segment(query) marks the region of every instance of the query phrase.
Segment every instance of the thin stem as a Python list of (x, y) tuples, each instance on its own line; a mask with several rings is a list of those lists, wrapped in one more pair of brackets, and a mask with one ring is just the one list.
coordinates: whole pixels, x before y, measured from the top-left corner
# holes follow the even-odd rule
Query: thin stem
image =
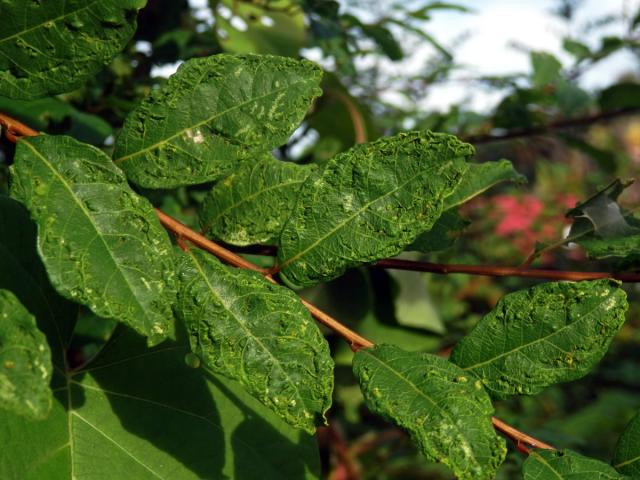
[(561, 130), (575, 127), (588, 126), (592, 124), (631, 114), (640, 113), (640, 108), (636, 107), (630, 107), (611, 111), (594, 114), (588, 116), (554, 122), (544, 125), (527, 128), (510, 130), (502, 134), (491, 134), (475, 135), (460, 137), (465, 141), (474, 144), (479, 144), (536, 136), (548, 133), (555, 130)]
[(37, 136), (38, 132), (20, 122), (0, 112), (0, 125), (4, 128), (6, 137), (10, 142), (15, 143), (19, 137), (26, 136)]
[(512, 440), (519, 447), (523, 445), (527, 445), (535, 448), (556, 450), (554, 447), (541, 441), (522, 432), (507, 424), (501, 420), (495, 417), (492, 417), (492, 421), (494, 428), (502, 433)]
[(379, 268), (384, 268), (445, 274), (463, 273), (467, 274), (500, 277), (512, 276), (530, 278), (576, 281), (610, 278), (625, 282), (640, 282), (640, 274), (624, 273), (566, 271), (538, 269), (484, 265), (445, 264), (396, 259), (383, 259), (372, 265)]
[[(188, 240), (195, 245), (234, 266), (251, 270), (261, 273), (272, 283), (276, 283), (272, 276), (263, 269), (201, 235), (160, 210), (156, 208), (156, 213), (162, 225), (177, 236), (180, 242)], [(361, 336), (305, 300), (301, 299), (305, 306), (316, 320), (336, 332), (351, 345), (352, 350), (374, 346), (373, 342)], [(554, 449), (553, 447), (525, 434), (496, 418), (492, 417), (494, 428), (513, 440), (519, 446), (525, 444), (538, 448)], [(0, 113), (0, 123), (5, 129), (5, 135), (9, 141), (16, 142), (18, 136), (36, 136), (38, 132)]]
[[(158, 209), (155, 210), (160, 221), (163, 226), (174, 233), (182, 241), (187, 240), (202, 249), (214, 255), (227, 263), (236, 267), (252, 270), (260, 273), (273, 283), (277, 283), (269, 273), (269, 270), (263, 269), (201, 235)], [(305, 300), (301, 299), (304, 305), (315, 319), (335, 332), (348, 342), (354, 350), (361, 348), (374, 346), (372, 342), (361, 336)]]

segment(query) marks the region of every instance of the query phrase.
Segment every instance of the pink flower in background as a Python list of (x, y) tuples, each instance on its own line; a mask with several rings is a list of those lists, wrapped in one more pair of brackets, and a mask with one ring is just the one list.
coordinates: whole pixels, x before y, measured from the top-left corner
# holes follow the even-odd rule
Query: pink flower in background
[(542, 212), (544, 207), (543, 203), (536, 197), (532, 195), (525, 195), (521, 197), (517, 197), (510, 195), (497, 195), (492, 198), (496, 208), (495, 217), (500, 220), (496, 228), (496, 234), (500, 236), (506, 236), (513, 233), (528, 231), (531, 229), (533, 223)]

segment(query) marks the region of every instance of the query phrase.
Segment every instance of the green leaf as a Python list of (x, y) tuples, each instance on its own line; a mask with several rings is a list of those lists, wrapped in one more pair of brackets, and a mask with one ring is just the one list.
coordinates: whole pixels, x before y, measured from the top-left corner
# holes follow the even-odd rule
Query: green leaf
[(617, 470), (624, 474), (634, 476), (640, 476), (640, 413), (638, 413), (628, 424), (620, 437), (616, 446), (612, 463)]
[(192, 350), (208, 368), (239, 381), (250, 393), (291, 425), (313, 433), (316, 425), (327, 423), (324, 414), (330, 406), (333, 386), (333, 364), (327, 343), (308, 312), (294, 293), (287, 289), (269, 282), (257, 273), (225, 266), (212, 256), (199, 251), (184, 254), (178, 271), (181, 283), (176, 310), (186, 325)]
[(0, 289), (0, 407), (36, 419), (44, 418), (50, 412), (52, 400), (49, 385), (52, 374), (51, 353), (44, 335), (38, 329), (34, 318), (11, 292)]
[(146, 0), (102, 0), (98, 1), (64, 0), (34, 1), (10, 0), (2, 3), (0, 30), (0, 91), (3, 96), (21, 99), (31, 99), (70, 91), (82, 85), (86, 80), (94, 75), (124, 47), (135, 31), (137, 11), (145, 5)]
[[(417, 272), (388, 270), (388, 273), (395, 283), (394, 308), (395, 318), (397, 322), (401, 326), (430, 331), (441, 335), (446, 333), (446, 328), (435, 305), (429, 295), (425, 280), (425, 276)], [(388, 337), (383, 337), (385, 341), (389, 341)]]
[[(233, 10), (234, 15), (229, 19), (225, 18), (213, 9), (216, 28), (217, 40), (225, 51), (235, 53), (248, 53), (271, 54), (293, 57), (297, 57), (300, 49), (304, 46), (306, 41), (305, 20), (303, 9), (299, 7), (295, 1), (285, 0), (279, 0), (277, 6), (267, 4), (262, 5), (246, 2), (238, 2), (234, 0), (225, 0), (218, 3)], [(243, 29), (234, 28), (234, 24), (229, 20), (241, 18), (247, 27)], [(269, 25), (262, 22), (265, 17), (270, 19)]]
[(617, 179), (606, 187), (565, 214), (574, 221), (566, 241), (574, 241), (583, 247), (591, 258), (602, 258), (615, 256), (622, 257), (636, 253), (640, 250), (640, 221), (631, 214), (622, 209), (617, 202), (618, 195), (633, 182), (624, 183)]
[(314, 169), (315, 165), (298, 165), (277, 160), (270, 155), (255, 164), (246, 165), (215, 185), (204, 201), (199, 212), (200, 223), (205, 234), (234, 245), (246, 245), (264, 243), (278, 237), (287, 218), (296, 200), (299, 189), (302, 183)]
[(408, 430), (422, 452), (429, 459), (447, 464), (459, 479), (493, 479), (506, 454), (505, 441), (494, 432), (491, 420), (493, 409), (490, 399), (480, 383), (446, 360), (435, 355), (406, 352), (392, 345), (379, 345), (375, 347), (357, 350), (352, 364), (354, 373), (358, 379), (368, 407), (372, 412), (381, 415)]
[(57, 97), (50, 97), (27, 101), (0, 97), (0, 111), (21, 121), (36, 130), (53, 131), (71, 136), (78, 140), (98, 146), (102, 146), (106, 138), (113, 133), (113, 129), (107, 121), (98, 116), (79, 111), (71, 104)]
[(419, 235), (410, 245), (406, 247), (406, 250), (427, 253), (444, 250), (452, 246), (463, 230), (469, 225), (468, 221), (461, 217), (454, 207), (445, 211), (432, 227), (431, 229)]
[(309, 61), (262, 55), (231, 55), (221, 54), (205, 58), (192, 59), (184, 63), (164, 85), (151, 93), (126, 119), (122, 130), (116, 140), (114, 160), (134, 183), (149, 188), (165, 188), (202, 183), (224, 177), (239, 167), (240, 162), (252, 161), (284, 143), (303, 119), (313, 98), (322, 93), (318, 87), (322, 73), (319, 67)]
[(510, 161), (503, 159), (502, 160), (486, 162), (477, 164), (471, 163), (462, 180), (451, 195), (446, 198), (444, 204), (444, 209), (447, 210), (466, 202), (496, 185), (503, 182), (513, 182), (519, 184), (527, 183), (526, 177), (518, 173), (514, 168)]
[(248, 395), (234, 382), (188, 367), (186, 356), (189, 350), (185, 342), (166, 342), (152, 349), (146, 348), (144, 339), (129, 329), (121, 327), (95, 361), (83, 369), (65, 373), (64, 383), (55, 392), (56, 400), (52, 412), (45, 421), (32, 422), (15, 415), (0, 412), (0, 442), (3, 446), (3, 454), (0, 458), (0, 479), (15, 480), (111, 478), (184, 480), (233, 478), (239, 480), (297, 478), (318, 478), (320, 465), (314, 438), (290, 427)]
[(598, 460), (580, 455), (570, 450), (543, 450), (533, 449), (523, 464), (524, 480), (619, 480), (628, 478), (618, 473), (612, 466)]
[(598, 100), (600, 107), (603, 111), (608, 111), (626, 108), (636, 108), (640, 107), (640, 84), (627, 82), (623, 82), (611, 86), (601, 91)]
[(340, 276), (347, 268), (398, 254), (422, 232), (431, 228), (441, 214), (444, 199), (454, 191), (467, 168), (465, 160), (473, 154), (473, 148), (450, 135), (427, 132), (403, 133), (358, 146), (331, 159), (305, 181), (300, 190), (297, 203), (283, 230), (278, 251), (278, 260), (283, 278), (295, 285), (308, 286)]
[(12, 171), (12, 196), (24, 203), (38, 227), (38, 249), (53, 285), (65, 297), (88, 306), (97, 315), (126, 323), (148, 337), (151, 344), (172, 336), (174, 327), (171, 305), (175, 297), (173, 258), (167, 234), (160, 225), (149, 202), (132, 191), (122, 173), (100, 150), (67, 137), (41, 136), (23, 139), (19, 142)]
[(583, 377), (599, 362), (606, 352), (611, 341), (624, 322), (624, 314), (628, 306), (625, 293), (614, 280), (604, 279), (593, 281), (577, 282), (547, 283), (506, 295), (499, 301), (494, 310), (485, 316), (472, 331), (457, 344), (451, 353), (451, 361), (467, 372), (477, 376), (494, 397), (501, 398), (516, 394), (536, 394), (546, 387), (555, 383), (570, 381)]
[(362, 24), (361, 28), (364, 34), (375, 42), (380, 50), (385, 55), (391, 60), (396, 61), (401, 60), (404, 56), (402, 48), (389, 29), (379, 24)]
[(0, 195), (0, 288), (11, 291), (36, 319), (40, 330), (46, 335), (53, 360), (53, 377), (50, 386), (55, 389), (62, 384), (62, 374), (66, 368), (66, 358), (62, 347), (71, 336), (78, 311), (78, 305), (70, 302), (58, 295), (50, 284), (44, 267), (36, 249), (36, 228), (24, 206), (12, 198)]
[(589, 47), (585, 44), (576, 40), (569, 38), (564, 38), (563, 41), (563, 46), (564, 50), (573, 55), (578, 62), (589, 58), (592, 54)]
[(532, 76), (533, 84), (538, 87), (543, 87), (558, 80), (560, 77), (560, 73), (563, 65), (558, 61), (556, 57), (551, 54), (544, 52), (531, 52), (530, 57), (533, 71)]

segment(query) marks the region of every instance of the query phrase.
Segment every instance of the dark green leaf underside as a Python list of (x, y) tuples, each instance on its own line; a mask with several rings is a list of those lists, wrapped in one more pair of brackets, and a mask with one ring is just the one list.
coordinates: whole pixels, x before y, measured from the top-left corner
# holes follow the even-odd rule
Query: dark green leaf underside
[(462, 180), (451, 195), (446, 198), (444, 202), (444, 209), (447, 210), (464, 203), (494, 186), (503, 182), (513, 182), (521, 184), (526, 182), (526, 178), (515, 170), (509, 160), (503, 160), (480, 163), (471, 163)]
[(38, 240), (39, 250), (52, 283), (63, 296), (87, 306), (100, 316), (127, 323), (155, 343), (173, 335), (174, 326), (171, 305), (175, 297), (173, 257), (167, 235), (158, 222), (149, 202), (132, 191), (122, 173), (102, 151), (67, 137), (41, 136), (21, 140), (18, 145), (12, 173), (12, 195), (25, 205), (38, 226)]
[(146, 0), (60, 0), (34, 1), (11, 0), (2, 2), (0, 10), (0, 93), (6, 97), (24, 99), (36, 98), (70, 91), (78, 87), (110, 61), (127, 43), (135, 31), (137, 11), (145, 5)]
[(257, 163), (245, 166), (218, 183), (214, 187), (204, 200), (199, 215), (202, 231), (210, 237), (217, 238), (234, 245), (245, 245), (265, 243), (277, 238), (296, 201), (298, 191), (302, 183), (316, 167), (312, 165), (300, 165), (279, 161), (270, 155)]
[(456, 366), (441, 358), (430, 354), (406, 352), (392, 345), (380, 345), (357, 351), (353, 361), (354, 373), (358, 379), (368, 407), (371, 411), (388, 419), (409, 431), (413, 439), (427, 458), (447, 464), (459, 479), (493, 479), (506, 454), (505, 441), (494, 432), (491, 421), (493, 410), (490, 400), (481, 384)]
[(268, 282), (257, 273), (225, 266), (212, 256), (199, 251), (182, 254), (179, 270), (180, 286), (176, 311), (185, 323), (192, 349), (209, 369), (237, 380), (254, 396), (292, 425), (313, 433), (316, 425), (325, 424), (324, 414), (330, 405), (333, 386), (333, 362), (330, 356), (328, 345), (307, 310), (290, 290)]
[(70, 480), (75, 479), (184, 480), (234, 478), (239, 480), (297, 478), (317, 478), (319, 466), (314, 438), (291, 428), (249, 396), (234, 382), (211, 375), (206, 379), (203, 371), (189, 368), (184, 361), (188, 348), (185, 343), (168, 342), (149, 350), (143, 338), (122, 326), (96, 361), (85, 369), (68, 376), (66, 385), (58, 389), (52, 412), (45, 421), (31, 422), (17, 416), (0, 412), (0, 442), (3, 446), (3, 454), (0, 458), (0, 477), (4, 480)]
[(51, 353), (44, 335), (37, 328), (35, 319), (11, 292), (4, 290), (0, 290), (0, 408), (36, 419), (46, 417), (51, 407), (51, 392), (49, 386), (52, 374)]
[(640, 413), (638, 413), (628, 424), (622, 434), (616, 446), (612, 463), (618, 471), (627, 475), (631, 475), (640, 476)]
[(278, 260), (283, 276), (294, 285), (308, 286), (337, 277), (348, 268), (397, 254), (413, 241), (418, 234), (430, 228), (440, 216), (444, 199), (452, 193), (461, 180), (467, 168), (466, 159), (473, 154), (473, 148), (450, 135), (427, 132), (404, 133), (357, 146), (347, 152), (336, 155), (305, 181), (300, 190), (297, 203), (282, 232), (278, 254)]
[(153, 91), (127, 118), (123, 128), (116, 140), (114, 160), (134, 183), (151, 188), (165, 188), (202, 183), (224, 177), (239, 167), (242, 162), (253, 161), (286, 142), (290, 135), (303, 119), (313, 98), (322, 93), (318, 87), (323, 72), (309, 61), (272, 56), (220, 54), (205, 58), (192, 59), (184, 63), (162, 87)]
[(479, 322), (475, 329), (458, 343), (451, 354), (451, 361), (467, 372), (480, 378), (487, 389), (496, 397), (500, 398), (516, 394), (534, 394), (555, 383), (574, 380), (585, 376), (604, 356), (613, 337), (623, 324), (627, 307), (626, 294), (615, 281), (605, 279), (596, 281), (571, 283), (547, 283), (509, 294), (500, 300), (494, 309)]
[(558, 451), (554, 450), (532, 450), (523, 466), (524, 480), (622, 480), (626, 478), (609, 465), (601, 461), (583, 456), (569, 450)]

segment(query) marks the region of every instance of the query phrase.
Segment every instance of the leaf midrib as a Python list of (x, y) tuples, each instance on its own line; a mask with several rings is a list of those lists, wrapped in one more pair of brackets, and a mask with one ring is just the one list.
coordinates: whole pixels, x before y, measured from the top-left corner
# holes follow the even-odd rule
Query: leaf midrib
[(94, 228), (97, 237), (99, 237), (109, 255), (109, 257), (116, 268), (115, 269), (120, 275), (126, 284), (132, 296), (147, 320), (151, 320), (151, 326), (155, 323), (146, 316), (146, 311), (133, 289), (127, 277), (119, 267), (118, 263), (114, 257), (112, 252), (90, 214), (82, 203), (78, 200), (71, 187), (64, 178), (57, 171), (53, 166), (31, 143), (27, 141), (23, 141), (23, 144), (27, 145), (32, 151), (47, 167), (59, 180), (68, 192), (71, 197), (88, 219), (90, 224)]
[[(303, 79), (291, 83), (281, 88), (276, 89), (259, 96), (251, 98), (243, 102), (234, 105), (203, 120), (192, 125), (183, 128), (174, 134), (151, 145), (137, 151), (113, 160), (114, 164), (119, 164), (129, 159), (143, 154), (159, 147), (182, 135), (188, 130), (200, 127), (209, 123), (224, 115), (249, 104), (252, 102), (256, 102), (272, 95), (280, 93), (300, 84), (308, 83), (309, 79)], [(218, 136), (225, 138), (231, 138), (222, 136), (218, 134)]]
[[(426, 169), (395, 188), (363, 205), (360, 209), (356, 211), (334, 227), (308, 246), (290, 258), (285, 260), (279, 264), (279, 268), (282, 269), (299, 259), (315, 248), (329, 237), (333, 235), (339, 230), (349, 223), (355, 218), (367, 210), (375, 203), (395, 193), (403, 188), (410, 183), (415, 181), (425, 174), (428, 173), (434, 173), (432, 169), (426, 168)], [(448, 162), (442, 166), (440, 170), (441, 170), (447, 165), (451, 165), (453, 162)]]
[[(403, 381), (419, 394), (420, 396), (429, 401), (430, 404), (445, 417), (449, 420), (452, 425), (455, 425), (462, 437), (466, 439), (465, 432), (458, 427), (458, 422), (455, 422), (447, 411), (442, 409), (437, 403), (429, 397), (412, 382), (398, 371), (394, 368), (374, 355), (368, 352), (366, 348), (365, 348), (358, 351), (369, 356), (370, 357), (375, 359), (378, 363), (386, 368)], [(478, 466), (481, 464), (477, 461), (475, 454), (474, 453), (473, 458)], [(469, 445), (468, 440), (466, 445)]]
[(208, 222), (203, 231), (207, 233), (217, 221), (230, 211), (234, 210), (244, 203), (249, 202), (255, 198), (270, 191), (286, 187), (291, 185), (300, 184), (304, 182), (307, 178), (302, 178), (304, 179), (287, 182), (280, 183), (276, 185), (272, 185), (257, 191), (245, 197), (243, 197), (237, 202), (229, 206), (218, 213), (218, 215)]
[(217, 292), (210, 282), (208, 277), (199, 262), (191, 252), (187, 253), (192, 259), (199, 273), (204, 280), (211, 293), (220, 303), (230, 315), (249, 337), (253, 338), (256, 342), (268, 355), (272, 360), (284, 374), (289, 384), (292, 385), (302, 405), (306, 405), (304, 396), (302, 396), (296, 383), (292, 381), (287, 370), (282, 366), (282, 362), (280, 362), (264, 344), (260, 341), (259, 337), (255, 336), (237, 316), (235, 312), (231, 310), (229, 306)]
[[(477, 363), (473, 365), (461, 368), (466, 371), (472, 370), (493, 362), (508, 355), (510, 355), (523, 349), (537, 344), (541, 342), (546, 341), (550, 338), (566, 330), (575, 326), (591, 316), (599, 308), (604, 301), (597, 305), (591, 310), (585, 314), (579, 319), (543, 337), (538, 338), (532, 342), (516, 347), (516, 348), (500, 354), (487, 360)], [(612, 298), (609, 294), (606, 298)]]

